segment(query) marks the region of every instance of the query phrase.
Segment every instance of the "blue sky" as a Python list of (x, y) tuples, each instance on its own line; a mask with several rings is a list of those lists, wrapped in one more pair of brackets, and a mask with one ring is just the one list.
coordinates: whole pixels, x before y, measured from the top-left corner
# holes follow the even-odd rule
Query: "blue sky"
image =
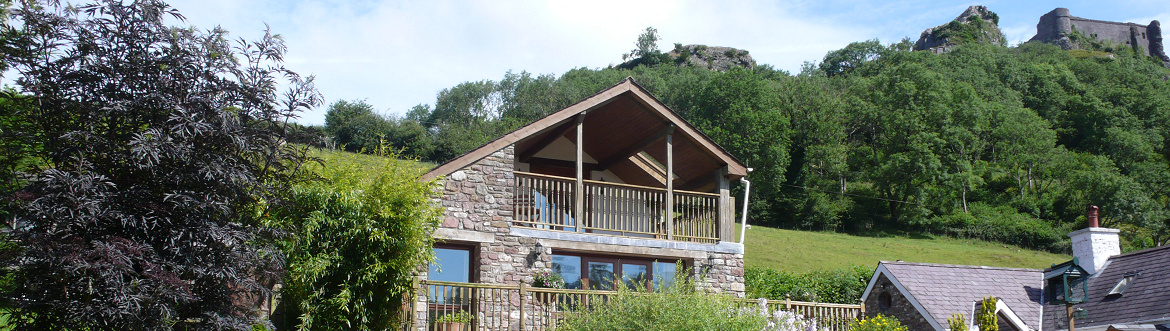
[[(803, 62), (820, 60), (826, 52), (846, 46), (850, 42), (877, 38), (888, 44), (909, 36), (914, 41), (924, 29), (947, 23), (970, 5), (984, 5), (999, 14), (1001, 27), (1013, 45), (1034, 36), (1038, 17), (1058, 6), (1069, 8), (1075, 17), (1148, 24), (1152, 19), (1170, 23), (1170, 0), (1094, 1), (854, 1), (832, 0), (766, 1), (683, 1), (583, 0), (547, 2), (514, 1), (234, 0), (171, 0), (171, 4), (187, 17), (187, 22), (177, 24), (208, 28), (219, 24), (237, 37), (255, 39), (268, 24), (288, 42), (287, 67), (300, 73), (317, 75), (317, 85), (328, 101), (364, 99), (385, 114), (401, 114), (415, 104), (433, 103), (437, 92), (463, 81), (499, 80), (508, 70), (557, 75), (576, 67), (598, 68), (621, 62), (621, 54), (629, 51), (639, 33), (648, 26), (656, 27), (663, 39), (658, 46), (668, 50), (675, 43), (734, 47), (749, 50), (757, 62), (796, 72)], [(325, 105), (301, 118), (304, 124), (323, 124)]]

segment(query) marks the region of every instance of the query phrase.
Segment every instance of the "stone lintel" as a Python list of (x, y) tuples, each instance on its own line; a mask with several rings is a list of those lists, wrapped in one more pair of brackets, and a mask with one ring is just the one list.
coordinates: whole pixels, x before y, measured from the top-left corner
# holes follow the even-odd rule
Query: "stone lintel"
[(458, 241), (465, 242), (488, 243), (495, 242), (495, 235), (492, 233), (477, 231), (456, 229), (452, 228), (437, 228), (432, 236), (440, 241)]

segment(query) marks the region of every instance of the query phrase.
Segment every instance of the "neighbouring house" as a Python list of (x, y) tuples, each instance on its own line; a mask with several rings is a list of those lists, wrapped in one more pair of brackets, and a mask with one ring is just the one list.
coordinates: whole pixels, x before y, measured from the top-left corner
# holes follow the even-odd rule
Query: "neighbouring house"
[(1039, 330), (1042, 306), (1040, 302), (1043, 281), (1041, 270), (961, 265), (936, 264), (881, 261), (861, 298), (867, 315), (881, 314), (898, 318), (900, 322), (911, 330), (949, 330), (948, 318), (956, 314), (962, 315), (967, 322), (973, 321), (980, 301), (989, 295), (999, 298), (996, 309), (1000, 330)]
[[(527, 309), (523, 302), (545, 294), (543, 302), (588, 299), (582, 296), (567, 298), (577, 290), (611, 290), (624, 285), (654, 289), (669, 285), (677, 273), (690, 270), (698, 286), (716, 292), (744, 296), (743, 245), (734, 242), (734, 199), (730, 196), (729, 183), (747, 175), (747, 167), (628, 77), (614, 86), (505, 135), (436, 168), (423, 176), (424, 180), (437, 179), (438, 202), (445, 212), (442, 224), (435, 232), (437, 261), (418, 277), (423, 285), (412, 316), (419, 331), (433, 326), (437, 317), (467, 311), (477, 318), (478, 329), (523, 329), (525, 325), (547, 324), (552, 305)], [(536, 293), (532, 284), (545, 274), (560, 275), (568, 291)]]
[(949, 330), (948, 318), (961, 314), (972, 330), (979, 301), (988, 296), (999, 298), (996, 308), (1000, 330), (1068, 330), (1068, 307), (1063, 301), (1072, 301), (1075, 330), (1082, 331), (1130, 330), (1170, 330), (1170, 245), (1120, 255), (1119, 230), (1099, 227), (1096, 207), (1092, 206), (1088, 212), (1089, 227), (1071, 233), (1074, 260), (1043, 269), (1022, 269), (881, 261), (861, 299), (867, 316), (881, 314), (895, 317), (912, 330)]

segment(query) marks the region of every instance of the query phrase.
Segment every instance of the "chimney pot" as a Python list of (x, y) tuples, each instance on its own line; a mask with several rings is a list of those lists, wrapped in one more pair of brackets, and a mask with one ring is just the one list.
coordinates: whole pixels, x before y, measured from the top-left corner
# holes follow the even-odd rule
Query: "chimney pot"
[(1087, 212), (1087, 216), (1090, 229), (1091, 228), (1095, 228), (1099, 227), (1099, 207), (1094, 205), (1089, 205)]

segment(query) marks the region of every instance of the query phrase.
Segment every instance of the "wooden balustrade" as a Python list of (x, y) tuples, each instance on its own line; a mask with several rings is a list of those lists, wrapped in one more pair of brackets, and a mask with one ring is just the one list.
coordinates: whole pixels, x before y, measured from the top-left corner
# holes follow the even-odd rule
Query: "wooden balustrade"
[(514, 222), (521, 225), (545, 229), (575, 231), (576, 227), (575, 219), (572, 215), (574, 209), (576, 185), (574, 179), (537, 174), (516, 172), (514, 198)]
[[(442, 330), (445, 325), (436, 322), (444, 315), (465, 312), (472, 316), (471, 322), (461, 327), (460, 331), (527, 330), (554, 330), (561, 319), (567, 314), (587, 309), (593, 305), (604, 301), (618, 292), (610, 291), (537, 288), (523, 284), (515, 285), (466, 283), (422, 280), (417, 283), (418, 293), (423, 300), (408, 297), (401, 316), (412, 317), (402, 322), (403, 330)], [(846, 331), (850, 323), (861, 315), (861, 305), (819, 303), (784, 300), (765, 301), (767, 312), (786, 311), (801, 315), (807, 320), (817, 320), (818, 330)], [(759, 299), (740, 299), (735, 301), (738, 308), (760, 308)]]
[(515, 172), (514, 224), (542, 229), (667, 239), (667, 218), (673, 220), (674, 240), (713, 243), (718, 240), (719, 198), (717, 194), (675, 190), (674, 195), (674, 213), (666, 213), (666, 189), (588, 180), (584, 180), (584, 216), (580, 221), (573, 215), (576, 190), (575, 179), (555, 176), (522, 172)]

